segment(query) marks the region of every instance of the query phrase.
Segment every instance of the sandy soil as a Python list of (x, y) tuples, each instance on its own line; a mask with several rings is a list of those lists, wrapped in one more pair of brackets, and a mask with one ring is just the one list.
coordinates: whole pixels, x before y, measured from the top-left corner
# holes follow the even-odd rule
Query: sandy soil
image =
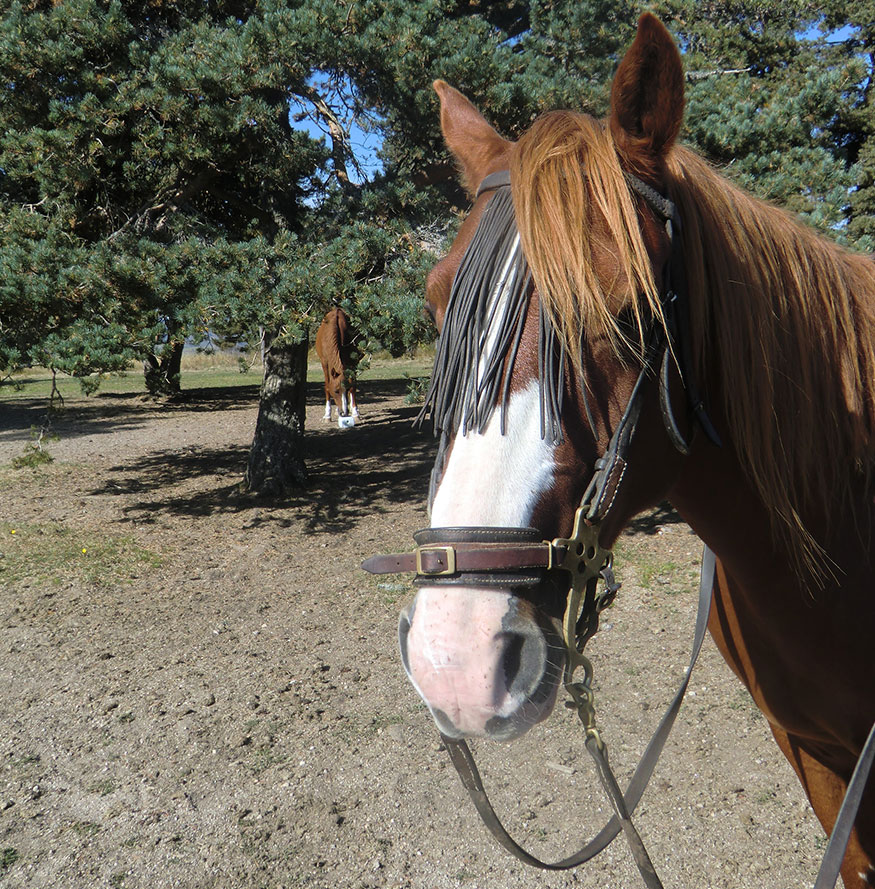
[[(397, 613), (411, 593), (405, 580), (364, 576), (357, 566), (370, 553), (409, 547), (411, 532), (425, 523), (423, 506), (433, 448), (430, 437), (412, 431), (401, 381), (362, 385), (362, 423), (348, 432), (322, 422), (319, 392), (313, 387), (308, 414), (311, 486), (288, 502), (258, 502), (237, 492), (257, 412), (257, 388), (189, 391), (185, 404), (163, 407), (130, 395), (68, 400), (49, 448), (56, 460), (42, 469), (11, 469), (45, 406), (16, 398), (0, 406), (0, 887), (278, 889), (282, 887), (490, 887), (633, 887), (639, 879), (621, 839), (593, 863), (563, 875), (531, 871), (506, 855), (482, 828), (396, 655)], [(666, 887), (696, 886), (769, 889), (811, 885), (826, 841), (790, 769), (771, 740), (767, 725), (708, 641), (689, 696), (636, 820)], [(624, 588), (592, 646), (600, 719), (617, 774), (627, 777), (683, 674), (692, 632), (700, 544), (668, 509), (642, 517), (622, 540), (616, 567)], [(558, 707), (552, 718), (513, 745), (476, 745), (484, 779), (511, 831), (541, 856), (558, 859), (601, 827), (607, 809), (572, 714)]]

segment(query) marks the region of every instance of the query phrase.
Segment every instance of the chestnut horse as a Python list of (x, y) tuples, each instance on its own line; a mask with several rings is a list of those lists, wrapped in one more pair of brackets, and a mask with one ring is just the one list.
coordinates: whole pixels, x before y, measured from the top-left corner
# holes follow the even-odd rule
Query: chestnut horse
[(335, 306), (327, 312), (316, 334), (315, 347), (322, 366), (324, 376), (325, 406), (324, 420), (329, 421), (332, 415), (332, 399), (336, 405), (339, 417), (358, 417), (356, 398), (355, 363), (353, 356), (354, 348), (354, 332), (348, 317), (340, 307)]
[[(546, 581), (459, 563), (468, 545), (502, 546), (509, 530), (526, 542), (566, 536), (593, 472), (611, 465), (597, 543), (608, 549), (633, 516), (667, 498), (717, 557), (709, 630), (723, 656), (758, 704), (826, 831), (832, 830), (849, 777), (875, 717), (875, 606), (872, 559), (875, 410), (875, 262), (837, 246), (782, 211), (743, 193), (677, 141), (684, 109), (682, 59), (665, 27), (647, 13), (613, 80), (609, 118), (604, 123), (571, 111), (543, 114), (516, 143), (503, 139), (460, 92), (437, 80), (442, 132), (475, 202), (454, 243), (427, 279), (427, 305), (448, 345), (436, 365), (428, 409), (443, 438), (433, 478), (429, 530), (417, 534), (417, 597), (400, 622), (403, 665), (446, 737), (514, 738), (551, 712), (565, 658), (557, 626), (564, 604)], [(863, 796), (841, 871), (847, 889), (875, 883), (875, 787)], [(621, 425), (628, 433), (622, 460), (605, 449)], [(454, 346), (467, 323), (478, 325), (470, 353)], [(653, 341), (664, 344), (662, 374), (651, 358)], [(686, 301), (678, 312), (666, 295), (667, 281)]]

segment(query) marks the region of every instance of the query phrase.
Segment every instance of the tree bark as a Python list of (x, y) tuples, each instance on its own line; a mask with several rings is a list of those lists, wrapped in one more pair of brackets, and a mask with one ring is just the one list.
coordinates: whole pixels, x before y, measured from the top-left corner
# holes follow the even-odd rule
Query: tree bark
[(143, 362), (145, 383), (148, 392), (152, 395), (158, 397), (175, 397), (179, 395), (181, 390), (180, 378), (181, 374), (181, 362), (184, 346), (184, 341), (169, 341), (161, 353), (160, 362), (156, 354), (150, 353)]
[(243, 487), (249, 492), (272, 496), (283, 496), (306, 484), (307, 476), (303, 453), (303, 439), (305, 419), (308, 340), (305, 335), (302, 341), (288, 345), (269, 340), (266, 333), (264, 355), (264, 376), (261, 389), (257, 422)]

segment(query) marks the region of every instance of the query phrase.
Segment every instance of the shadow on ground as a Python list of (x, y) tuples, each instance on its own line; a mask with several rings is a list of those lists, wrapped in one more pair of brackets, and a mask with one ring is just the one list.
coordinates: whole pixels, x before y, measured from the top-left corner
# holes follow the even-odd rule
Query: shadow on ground
[[(78, 398), (73, 405), (52, 410), (52, 430), (63, 437), (71, 438), (91, 436), (138, 428), (161, 415), (171, 416), (180, 412), (212, 412), (250, 409), (258, 401), (260, 384), (251, 384), (219, 387), (184, 388), (179, 397), (169, 401), (157, 401), (141, 392), (119, 393), (97, 393), (86, 398)], [(0, 402), (0, 441), (27, 440), (31, 427), (41, 427), (49, 411), (48, 398), (10, 398)], [(407, 392), (408, 380), (369, 380), (358, 386), (363, 398), (374, 401), (401, 396)], [(318, 382), (307, 382), (307, 404), (323, 403), (324, 387)]]
[[(413, 428), (418, 409), (401, 404), (409, 384), (407, 379), (366, 381), (361, 387), (365, 409), (362, 422), (352, 430), (339, 430), (334, 423), (309, 422), (304, 445), (309, 478), (307, 487), (287, 498), (259, 498), (241, 490), (250, 442), (245, 440), (230, 446), (211, 447), (206, 443), (158, 451), (113, 466), (92, 495), (126, 496), (125, 518), (140, 523), (157, 522), (162, 515), (194, 518), (215, 513), (250, 513), (247, 519), (251, 525), (273, 523), (280, 527), (302, 526), (312, 533), (338, 533), (354, 529), (363, 518), (386, 513), (399, 503), (425, 504), (436, 445), (430, 431)], [(56, 414), (51, 429), (63, 437), (91, 436), (144, 427), (158, 415), (249, 410), (257, 403), (259, 386), (254, 384), (219, 388), (187, 389), (176, 402), (156, 403), (137, 393), (110, 396), (98, 394)], [(26, 437), (28, 428), (41, 423), (46, 411), (46, 400), (9, 400), (0, 409), (0, 441)], [(664, 526), (683, 522), (668, 502), (634, 519), (623, 533), (654, 535)], [(306, 387), (308, 404), (322, 404), (322, 383), (313, 382)]]
[(660, 528), (667, 525), (684, 524), (684, 521), (669, 502), (665, 501), (657, 507), (634, 518), (626, 527), (623, 532), (623, 536), (632, 536), (638, 534), (654, 535), (659, 533)]
[[(339, 430), (334, 423), (314, 425), (305, 432), (305, 454), (310, 483), (300, 493), (286, 498), (260, 498), (241, 491), (250, 443), (223, 448), (192, 446), (170, 451), (153, 452), (111, 468), (108, 478), (91, 494), (138, 496), (124, 511), (127, 518), (141, 523), (156, 522), (162, 514), (195, 517), (219, 512), (240, 513), (253, 511), (252, 525), (274, 522), (283, 527), (303, 522), (308, 531), (334, 533), (351, 530), (362, 517), (388, 512), (393, 504), (409, 501), (425, 504), (435, 445), (431, 434), (414, 428), (413, 423), (419, 408), (397, 406), (407, 387), (405, 380), (376, 382), (368, 385), (368, 409), (361, 423), (352, 430)], [(225, 485), (203, 485), (203, 478), (225, 478)], [(310, 404), (318, 395), (319, 387), (308, 386)], [(203, 410), (222, 409), (214, 405)]]
[[(51, 431), (65, 438), (79, 438), (141, 428), (158, 416), (169, 416), (181, 412), (202, 412), (241, 410), (250, 408), (258, 399), (259, 385), (247, 385), (183, 390), (179, 398), (172, 401), (158, 402), (139, 392), (106, 394), (98, 393), (85, 399), (77, 399), (73, 406), (62, 407), (51, 410)], [(0, 404), (0, 441), (28, 440), (30, 428), (42, 426), (49, 413), (48, 399), (11, 399)], [(308, 386), (308, 397), (312, 394)]]

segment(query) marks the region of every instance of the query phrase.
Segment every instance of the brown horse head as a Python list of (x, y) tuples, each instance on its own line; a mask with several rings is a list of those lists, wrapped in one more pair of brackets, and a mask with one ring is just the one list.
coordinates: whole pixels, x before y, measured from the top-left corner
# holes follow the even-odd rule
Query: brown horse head
[[(464, 96), (440, 80), (434, 85), (441, 102), (441, 128), (475, 202), (447, 256), (430, 272), (426, 303), (444, 337), (457, 335), (445, 328), (451, 291), (472, 274), (464, 258), (481, 226), (493, 226), (500, 200), (509, 201), (492, 187), (477, 194), (478, 186), (491, 175), (509, 169), (514, 222), (488, 281), (475, 286), (490, 289), (482, 312), (494, 319), (513, 313), (511, 336), (497, 320), (483, 325), (484, 353), (465, 372), (478, 378), (471, 391), (483, 390), (490, 362), (504, 395), (478, 405), (476, 395), (443, 421), (444, 444), (433, 491), (432, 527), (533, 527), (546, 540), (567, 533), (596, 460), (622, 414), (638, 375), (647, 329), (661, 322), (660, 284), (671, 249), (664, 222), (629, 189), (624, 173), (633, 172), (656, 190), (662, 189), (665, 158), (681, 126), (683, 83), (679, 54), (664, 27), (647, 14), (615, 78), (609, 123), (566, 112), (543, 115), (516, 144), (501, 138)], [(432, 584), (423, 578), (415, 602), (401, 621), (402, 652), (408, 673), (445, 734), (512, 738), (551, 712), (564, 656), (555, 631), (565, 599), (546, 581), (523, 591), (507, 585)], [(665, 458), (660, 476), (642, 476), (623, 488), (604, 533), (608, 545), (630, 515), (662, 497), (679, 465), (654, 410), (643, 411), (639, 444), (647, 440)], [(553, 392), (544, 394), (542, 333), (545, 318), (569, 358)], [(509, 295), (514, 266), (524, 256), (535, 285), (522, 284), (516, 297)], [(506, 354), (489, 354), (490, 341), (514, 340), (512, 368)], [(563, 409), (545, 424), (545, 402), (560, 402)]]
[[(400, 621), (403, 665), (446, 735), (513, 739), (550, 713), (575, 628), (556, 631), (565, 593), (552, 580), (555, 562), (528, 561), (545, 571), (504, 571), (526, 546), (571, 554), (571, 519), (584, 516), (606, 550), (635, 512), (666, 498), (717, 555), (710, 631), (720, 651), (753, 696), (828, 831), (875, 716), (873, 561), (875, 546), (875, 268), (870, 257), (845, 250), (779, 209), (745, 194), (676, 142), (684, 104), (680, 56), (665, 28), (646, 14), (614, 80), (607, 122), (567, 111), (543, 115), (515, 144), (502, 139), (463, 95), (438, 81), (442, 127), (474, 204), (448, 254), (429, 275), (426, 300), (441, 333), (427, 407), (441, 436), (430, 498), (432, 527), (417, 534), (417, 597)], [(875, 790), (869, 782), (841, 869), (845, 886), (860, 889), (875, 882)]]

